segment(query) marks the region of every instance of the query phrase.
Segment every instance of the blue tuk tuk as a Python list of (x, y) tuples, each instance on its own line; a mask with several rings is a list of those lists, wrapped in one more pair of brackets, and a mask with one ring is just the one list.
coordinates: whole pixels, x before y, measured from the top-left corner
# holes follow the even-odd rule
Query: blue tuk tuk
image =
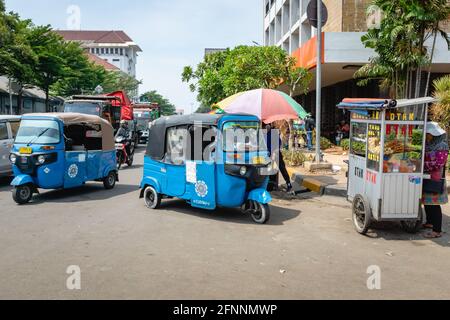
[(229, 208), (240, 208), (251, 216), (256, 223), (263, 224), (269, 220), (270, 216), (269, 204), (272, 199), (267, 189), (270, 175), (274, 174), (271, 158), (266, 146), (265, 138), (262, 134), (260, 121), (256, 116), (223, 114), (222, 115), (194, 114), (195, 115), (165, 117), (151, 123), (149, 129), (149, 139), (145, 156), (140, 198), (144, 199), (147, 207), (151, 209), (159, 208), (163, 198), (179, 198), (187, 201), (193, 207), (212, 211), (218, 207)]
[(30, 202), (34, 193), (38, 193), (38, 188), (47, 189), (64, 189), (75, 188), (83, 185), (88, 181), (102, 181), (106, 189), (113, 189), (118, 179), (114, 139), (112, 126), (106, 121), (96, 116), (71, 113), (49, 113), (47, 114), (31, 114), (23, 116), (10, 157), (15, 177), (11, 184), (13, 188), (13, 199), (20, 205)]

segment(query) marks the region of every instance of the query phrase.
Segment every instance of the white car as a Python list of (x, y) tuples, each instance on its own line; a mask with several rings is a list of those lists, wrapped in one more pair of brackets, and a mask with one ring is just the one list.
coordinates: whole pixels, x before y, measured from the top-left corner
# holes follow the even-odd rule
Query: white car
[(17, 134), (18, 130), (20, 126), (20, 116), (11, 116), (0, 116), (0, 176), (10, 176), (12, 173), (12, 167), (9, 159), (10, 151), (14, 143), (14, 140)]

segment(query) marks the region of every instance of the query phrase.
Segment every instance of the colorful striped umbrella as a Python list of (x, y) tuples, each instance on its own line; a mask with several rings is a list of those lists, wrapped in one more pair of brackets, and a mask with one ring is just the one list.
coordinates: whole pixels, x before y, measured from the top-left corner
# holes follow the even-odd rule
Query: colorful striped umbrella
[(258, 89), (239, 93), (229, 97), (218, 103), (213, 106), (213, 112), (218, 113), (225, 112), (231, 114), (245, 113), (258, 116), (264, 123), (272, 123), (281, 120), (290, 120), (305, 119), (308, 114), (303, 108), (303, 107), (288, 95), (283, 92), (269, 89)]

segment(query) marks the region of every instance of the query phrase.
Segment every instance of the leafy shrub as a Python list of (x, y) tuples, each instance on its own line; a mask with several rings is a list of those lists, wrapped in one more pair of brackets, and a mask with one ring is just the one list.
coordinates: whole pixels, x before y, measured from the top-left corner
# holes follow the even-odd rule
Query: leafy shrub
[(324, 150), (330, 149), (333, 145), (330, 140), (324, 137), (321, 137), (321, 149)]
[(305, 154), (300, 151), (293, 151), (283, 150), (282, 152), (285, 163), (289, 166), (293, 166), (294, 167), (303, 165), (306, 160), (307, 160)]
[(340, 145), (343, 149), (344, 151), (348, 151), (350, 148), (350, 140), (348, 139), (343, 139), (340, 144)]
[(423, 142), (423, 130), (419, 129), (414, 129), (416, 130), (413, 130), (412, 140), (412, 144), (418, 146), (422, 146)]

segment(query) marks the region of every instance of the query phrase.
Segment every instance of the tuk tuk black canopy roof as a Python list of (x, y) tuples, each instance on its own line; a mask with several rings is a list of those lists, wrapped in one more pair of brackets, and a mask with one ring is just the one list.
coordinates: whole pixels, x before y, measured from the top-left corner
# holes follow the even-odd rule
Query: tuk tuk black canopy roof
[(196, 124), (201, 124), (207, 126), (215, 126), (225, 114), (191, 114), (193, 115), (174, 116), (164, 117), (152, 122), (149, 128), (149, 136), (146, 155), (157, 161), (161, 161), (165, 155), (166, 132), (168, 128), (183, 126), (188, 126)]

